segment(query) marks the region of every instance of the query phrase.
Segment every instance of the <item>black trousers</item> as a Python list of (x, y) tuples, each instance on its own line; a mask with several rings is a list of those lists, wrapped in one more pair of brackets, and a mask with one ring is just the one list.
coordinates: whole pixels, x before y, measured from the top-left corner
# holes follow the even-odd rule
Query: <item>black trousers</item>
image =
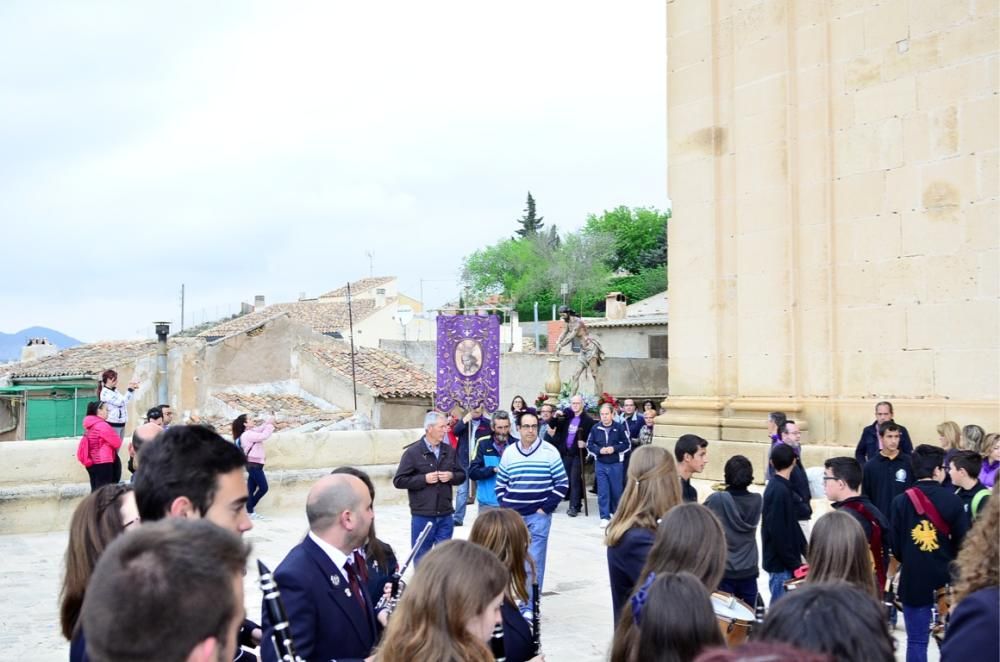
[(117, 483), (114, 479), (114, 471), (115, 467), (114, 463), (104, 463), (100, 464), (95, 464), (87, 468), (90, 479), (91, 492), (93, 492), (105, 485)]
[(580, 457), (580, 449), (576, 448), (563, 456), (563, 461), (569, 482), (569, 507), (578, 511), (582, 509), (583, 487), (582, 471), (583, 467)]

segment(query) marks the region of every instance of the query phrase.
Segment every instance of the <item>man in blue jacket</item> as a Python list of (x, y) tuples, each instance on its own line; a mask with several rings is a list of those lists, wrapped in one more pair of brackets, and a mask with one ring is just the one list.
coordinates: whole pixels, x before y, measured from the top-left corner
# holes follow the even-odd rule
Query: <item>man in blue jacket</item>
[[(865, 466), (866, 462), (878, 456), (879, 452), (883, 447), (882, 440), (879, 431), (882, 425), (889, 422), (893, 422), (893, 405), (887, 401), (882, 401), (875, 406), (875, 421), (870, 425), (865, 427), (856, 448), (855, 457), (861, 466)], [(903, 454), (908, 455), (912, 453), (913, 447), (909, 434), (905, 427), (899, 426), (901, 433), (901, 439), (899, 449)]]
[[(453, 431), (458, 442), (456, 449), (458, 464), (466, 473), (469, 469), (471, 457), (475, 454), (477, 440), (491, 434), (489, 417), (485, 416), (483, 404), (481, 402), (478, 406), (467, 412), (463, 418), (456, 423)], [(469, 500), (470, 484), (470, 478), (466, 477), (457, 487), (455, 501), (453, 522), (454, 526), (463, 526), (465, 514)]]
[(479, 508), (494, 508), (499, 506), (495, 492), (496, 474), (499, 470), (499, 463), (510, 440), (511, 422), (509, 414), (505, 411), (500, 410), (494, 413), (492, 421), (493, 435), (478, 438), (476, 454), (469, 467), (468, 475), (470, 480), (476, 481), (476, 495)]
[(613, 421), (614, 413), (611, 405), (606, 403), (600, 406), (600, 422), (591, 428), (587, 441), (587, 450), (596, 457), (595, 469), (598, 492), (598, 501), (602, 528), (606, 527), (617, 508), (623, 488), (624, 477), (623, 473), (622, 454), (628, 451), (630, 447), (628, 434), (623, 424)]

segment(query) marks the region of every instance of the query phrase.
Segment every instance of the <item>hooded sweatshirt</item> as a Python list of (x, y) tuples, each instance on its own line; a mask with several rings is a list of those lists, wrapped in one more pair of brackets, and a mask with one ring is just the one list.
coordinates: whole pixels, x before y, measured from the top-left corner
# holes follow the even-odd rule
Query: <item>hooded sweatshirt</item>
[(758, 549), (756, 541), (756, 532), (761, 519), (762, 497), (745, 489), (728, 489), (724, 491), (713, 492), (704, 503), (718, 518), (724, 529), (728, 551), (724, 578), (729, 579), (745, 579), (759, 576), (758, 557)]
[(83, 424), (84, 432), (89, 456), (93, 464), (102, 464), (113, 463), (118, 449), (123, 441), (107, 422), (98, 416), (89, 415), (84, 418)]

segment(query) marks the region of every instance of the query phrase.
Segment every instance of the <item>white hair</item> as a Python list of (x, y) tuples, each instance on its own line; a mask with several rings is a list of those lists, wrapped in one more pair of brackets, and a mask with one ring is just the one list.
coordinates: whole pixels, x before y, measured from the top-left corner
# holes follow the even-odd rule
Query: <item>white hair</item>
[(436, 424), (439, 419), (445, 418), (444, 414), (438, 411), (430, 411), (425, 415), (424, 422), (424, 428), (425, 430)]

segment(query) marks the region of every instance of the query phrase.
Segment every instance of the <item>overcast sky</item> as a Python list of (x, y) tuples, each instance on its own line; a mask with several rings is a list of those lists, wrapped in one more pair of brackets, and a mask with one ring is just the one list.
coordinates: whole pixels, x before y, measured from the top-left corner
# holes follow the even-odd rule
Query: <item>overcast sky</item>
[(237, 309), (239, 302), (264, 293), (269, 303), (316, 295), (369, 274), (371, 251), (375, 275), (398, 275), (402, 292), (419, 298), (421, 286), (428, 307), (457, 297), (462, 256), (512, 233), (530, 189), (547, 224), (577, 230), (588, 214), (621, 205), (666, 207), (665, 4), (654, 0), (585, 1), (423, 2), (47, 2), (0, 2), (0, 219), (5, 261), (0, 297), (0, 331), (11, 333), (35, 324), (51, 327), (86, 341), (138, 337), (152, 332), (152, 320), (180, 321), (179, 286), (187, 285), (187, 325)]

